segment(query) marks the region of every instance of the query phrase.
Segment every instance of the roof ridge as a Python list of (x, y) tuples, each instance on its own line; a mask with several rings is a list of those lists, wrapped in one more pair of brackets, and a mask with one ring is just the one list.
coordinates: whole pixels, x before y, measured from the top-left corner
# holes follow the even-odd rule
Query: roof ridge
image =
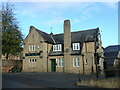
[(91, 31), (96, 30), (98, 30), (98, 28), (93, 28), (95, 29), (90, 29), (79, 31), (75, 31), (71, 33), (83, 32), (89, 31), (93, 30)]
[[(72, 33), (83, 32), (94, 30), (98, 30), (98, 28), (93, 28), (95, 29), (90, 29), (79, 31), (74, 31), (70, 33)], [(65, 33), (61, 33), (59, 34), (53, 34), (56, 35), (60, 35)]]
[(37, 29), (36, 30), (46, 34), (51, 35), (41, 30)]

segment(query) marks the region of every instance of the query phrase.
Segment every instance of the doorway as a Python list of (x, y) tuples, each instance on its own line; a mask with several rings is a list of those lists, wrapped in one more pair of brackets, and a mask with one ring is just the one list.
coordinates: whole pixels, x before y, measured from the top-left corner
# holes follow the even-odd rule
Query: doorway
[(56, 59), (51, 59), (51, 70), (52, 72), (56, 72)]

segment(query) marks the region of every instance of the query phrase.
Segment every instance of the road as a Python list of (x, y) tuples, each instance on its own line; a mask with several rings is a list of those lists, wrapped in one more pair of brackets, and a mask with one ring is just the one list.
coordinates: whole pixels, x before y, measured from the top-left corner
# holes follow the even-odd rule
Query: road
[(75, 86), (75, 82), (77, 82), (79, 78), (78, 79), (78, 74), (70, 74), (64, 73), (48, 72), (49, 73), (43, 72), (41, 72), (37, 73), (39, 72), (29, 73), (25, 73), (21, 72), (23, 73), (4, 73), (2, 76), (2, 88), (85, 88), (83, 87), (79, 87)]

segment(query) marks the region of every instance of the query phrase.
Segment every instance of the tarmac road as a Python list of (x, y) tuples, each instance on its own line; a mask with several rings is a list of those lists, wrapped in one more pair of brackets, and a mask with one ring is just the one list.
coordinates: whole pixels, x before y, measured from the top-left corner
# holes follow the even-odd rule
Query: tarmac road
[(79, 81), (78, 80), (78, 74), (73, 74), (59, 73), (53, 72), (45, 73), (47, 72), (42, 72), (36, 73), (38, 72), (32, 73), (25, 73), (21, 72), (23, 73), (4, 73), (2, 76), (2, 88), (78, 88), (80, 87), (75, 86), (75, 82)]

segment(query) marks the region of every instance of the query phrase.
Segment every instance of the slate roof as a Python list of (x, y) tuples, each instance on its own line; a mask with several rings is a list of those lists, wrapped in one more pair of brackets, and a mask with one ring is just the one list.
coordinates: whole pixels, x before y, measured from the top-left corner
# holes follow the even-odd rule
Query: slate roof
[[(94, 41), (96, 34), (97, 36), (99, 32), (99, 28), (94, 29), (86, 30), (83, 31), (71, 32), (71, 41), (74, 42), (81, 42)], [(62, 33), (63, 34), (59, 34), (53, 35), (53, 36), (57, 44), (58, 43), (62, 43), (63, 45), (64, 41), (64, 34)]]
[(104, 54), (105, 58), (114, 58), (112, 59), (118, 58), (118, 53), (120, 52), (117, 51), (113, 51), (115, 52), (105, 52)]
[(118, 56), (120, 49), (120, 45), (112, 45), (114, 46), (109, 46), (104, 49), (104, 54), (105, 58), (118, 58)]
[(40, 30), (36, 29), (38, 32), (43, 38), (46, 42), (50, 43), (54, 43), (50, 35), (51, 34), (48, 34)]
[[(81, 42), (94, 41), (96, 34), (97, 36), (99, 32), (99, 28), (95, 28), (97, 29), (91, 29), (82, 31), (72, 32), (71, 31), (71, 36), (72, 42)], [(60, 43), (63, 44), (64, 42), (64, 34), (62, 33), (63, 34), (59, 34), (51, 35), (53, 34), (48, 34), (40, 30), (36, 29), (41, 36), (43, 37), (46, 42), (54, 44), (54, 39), (56, 43)], [(52, 38), (53, 36), (53, 40)]]
[(112, 45), (114, 46), (109, 46), (104, 49), (104, 60), (105, 60), (107, 65), (114, 65), (114, 60), (119, 58), (118, 54), (119, 56), (120, 46), (120, 45)]
[(120, 51), (120, 45), (111, 45), (113, 46), (109, 46), (104, 49), (104, 52), (111, 52), (116, 51)]

